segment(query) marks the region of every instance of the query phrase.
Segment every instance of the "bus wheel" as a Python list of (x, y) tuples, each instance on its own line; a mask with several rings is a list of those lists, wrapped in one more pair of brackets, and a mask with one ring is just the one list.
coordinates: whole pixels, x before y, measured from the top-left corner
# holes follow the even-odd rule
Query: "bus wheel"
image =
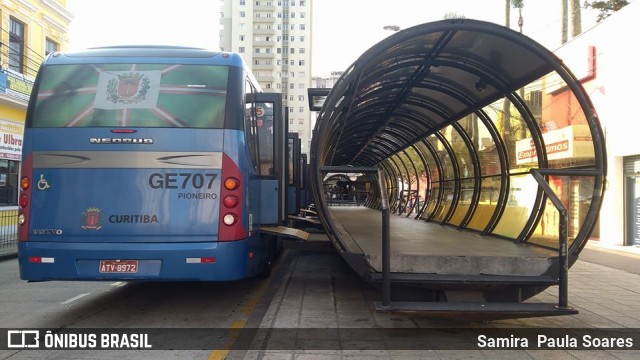
[(273, 264), (272, 263), (271, 259), (269, 259), (264, 265), (257, 275), (258, 278), (265, 279), (269, 277), (272, 271)]
[(258, 273), (256, 277), (263, 278), (268, 278), (272, 271), (274, 261), (275, 262), (277, 255), (277, 238), (273, 236), (268, 236), (268, 250), (267, 259)]

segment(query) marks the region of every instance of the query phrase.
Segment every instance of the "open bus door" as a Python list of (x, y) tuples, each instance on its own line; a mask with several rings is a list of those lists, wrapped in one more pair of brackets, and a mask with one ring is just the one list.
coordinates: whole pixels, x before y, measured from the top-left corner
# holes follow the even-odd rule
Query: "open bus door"
[(311, 202), (311, 196), (308, 184), (309, 167), (307, 163), (307, 155), (301, 153), (301, 141), (298, 133), (288, 133), (287, 142), (287, 164), (288, 168), (287, 175), (287, 198), (286, 202), (287, 206), (287, 217), (290, 224), (298, 226), (299, 225), (305, 228), (310, 227), (319, 227), (321, 223), (314, 208), (309, 206)]
[(258, 223), (262, 232), (273, 235), (279, 238), (289, 238), (307, 240), (309, 234), (300, 230), (286, 227), (287, 213), (287, 203), (289, 168), (286, 148), (287, 140), (287, 119), (283, 116), (281, 94), (277, 93), (257, 93), (256, 98), (256, 115), (258, 138), (258, 146), (260, 154), (260, 218)]
[(258, 144), (260, 155), (260, 218), (258, 224), (263, 225), (280, 225), (284, 223), (286, 218), (285, 211), (285, 199), (286, 178), (285, 153), (284, 149), (286, 133), (286, 124), (282, 115), (282, 106), (281, 93), (257, 93), (256, 98), (256, 114), (259, 144)]
[(307, 154), (301, 154), (300, 159), (300, 189), (299, 187), (300, 207), (303, 208), (308, 208), (312, 201), (309, 187), (309, 166), (307, 158)]
[(287, 138), (287, 165), (288, 169), (287, 174), (287, 207), (286, 207), (288, 215), (296, 215), (299, 213), (301, 204), (299, 190), (301, 187), (301, 142), (298, 133), (288, 133)]

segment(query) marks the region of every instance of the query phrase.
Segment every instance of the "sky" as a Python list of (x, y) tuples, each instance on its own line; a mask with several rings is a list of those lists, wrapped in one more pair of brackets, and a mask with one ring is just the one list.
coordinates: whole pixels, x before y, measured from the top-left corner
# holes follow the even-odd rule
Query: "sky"
[[(312, 28), (312, 76), (326, 76), (332, 71), (345, 71), (364, 51), (393, 33), (382, 28), (386, 25), (397, 25), (402, 29), (428, 22), (442, 20), (447, 13), (454, 13), (469, 18), (504, 24), (504, 0), (312, 0), (313, 7)], [(67, 7), (74, 17), (69, 30), (70, 50), (78, 50), (90, 47), (112, 45), (142, 44), (192, 46), (215, 50), (219, 49), (218, 36), (220, 10), (220, 0), (67, 0)], [(525, 0), (522, 11), (524, 22), (523, 33), (552, 50), (560, 46), (560, 0)], [(582, 31), (595, 25), (596, 11), (583, 9)], [(511, 9), (511, 28), (517, 29), (518, 9)]]

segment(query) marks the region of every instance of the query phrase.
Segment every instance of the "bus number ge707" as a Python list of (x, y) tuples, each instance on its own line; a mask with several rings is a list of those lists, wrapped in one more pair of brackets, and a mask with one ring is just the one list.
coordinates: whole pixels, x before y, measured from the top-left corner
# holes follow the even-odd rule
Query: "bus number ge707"
[(163, 174), (159, 173), (154, 173), (149, 176), (149, 186), (154, 189), (185, 189), (189, 187), (196, 189), (203, 189), (206, 185), (206, 189), (212, 189), (214, 181), (218, 174), (207, 173), (203, 174), (199, 173), (191, 174), (193, 173), (167, 173)]

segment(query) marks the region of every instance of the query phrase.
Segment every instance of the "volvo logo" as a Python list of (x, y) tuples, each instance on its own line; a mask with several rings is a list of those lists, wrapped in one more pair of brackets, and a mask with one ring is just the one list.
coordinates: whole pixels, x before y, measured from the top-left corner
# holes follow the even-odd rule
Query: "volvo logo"
[(89, 141), (92, 144), (153, 144), (154, 140), (151, 138), (90, 138)]

